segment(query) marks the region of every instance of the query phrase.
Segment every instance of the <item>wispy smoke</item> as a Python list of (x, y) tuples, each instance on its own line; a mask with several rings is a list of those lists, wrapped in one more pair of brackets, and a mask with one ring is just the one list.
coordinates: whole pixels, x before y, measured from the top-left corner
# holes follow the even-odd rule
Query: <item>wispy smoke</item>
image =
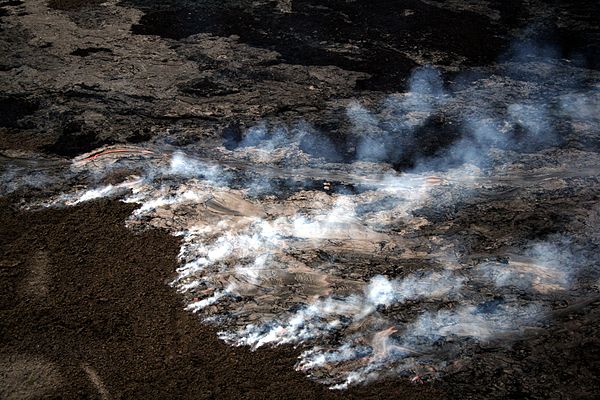
[(42, 171), (37, 171), (22, 167), (15, 166), (10, 164), (3, 165), (0, 174), (0, 195), (5, 196), (20, 190), (43, 189), (62, 183), (64, 177), (52, 174)]
[(299, 370), (310, 370), (325, 366), (336, 366), (353, 361), (359, 363), (355, 369), (343, 372), (343, 381), (330, 386), (334, 389), (344, 389), (353, 384), (370, 382), (383, 376), (405, 375), (416, 372), (423, 377), (432, 371), (443, 369), (448, 359), (452, 359), (453, 347), (444, 345), (462, 339), (485, 341), (503, 335), (511, 334), (516, 337), (521, 334), (521, 328), (545, 318), (539, 307), (533, 305), (525, 306), (498, 305), (491, 310), (483, 311), (478, 306), (462, 306), (457, 309), (423, 313), (413, 322), (405, 326), (401, 330), (394, 328), (385, 329), (375, 334), (369, 345), (352, 344), (348, 343), (335, 350), (315, 349), (304, 352), (298, 366)]
[[(371, 108), (356, 100), (346, 108), (349, 148), (355, 147), (354, 162), (342, 164), (348, 156), (326, 136), (304, 121), (291, 127), (270, 123), (258, 124), (220, 148), (199, 154), (193, 146), (185, 150), (112, 149), (75, 159), (70, 171), (84, 184), (41, 203), (45, 205), (72, 205), (110, 196), (139, 205), (126, 223), (133, 229), (152, 227), (167, 229), (181, 239), (178, 270), (171, 284), (184, 297), (187, 309), (221, 326), (220, 338), (233, 345), (245, 345), (255, 349), (265, 345), (300, 344), (306, 347), (295, 367), (336, 389), (390, 375), (441, 374), (469, 345), (520, 334), (523, 327), (546, 319), (552, 296), (568, 297), (580, 281), (586, 262), (573, 248), (576, 239), (557, 234), (527, 241), (503, 235), (504, 250), (486, 249), (467, 264), (472, 238), (464, 231), (479, 229), (473, 221), (468, 228), (451, 219), (463, 209), (506, 199), (520, 205), (535, 202), (541, 189), (578, 190), (576, 179), (595, 179), (597, 164), (590, 161), (588, 171), (570, 165), (565, 143), (575, 142), (579, 149), (594, 141), (600, 108), (599, 88), (572, 76), (583, 72), (555, 58), (552, 48), (536, 48), (529, 43), (516, 45), (500, 65), (462, 85), (446, 86), (441, 73), (431, 66), (416, 69), (408, 81), (407, 92), (390, 95)], [(3, 194), (29, 182), (23, 172), (9, 169), (3, 173)], [(565, 159), (553, 160), (553, 169), (546, 168), (545, 152), (557, 151), (559, 145)], [(523, 73), (523, 63), (544, 65), (535, 74)], [(41, 174), (31, 185), (44, 186)], [(354, 190), (334, 190), (346, 184)]]
[(481, 272), (488, 278), (492, 279), (498, 287), (512, 287), (524, 290), (532, 290), (543, 293), (570, 289), (573, 281), (578, 271), (582, 266), (582, 262), (573, 255), (570, 248), (570, 241), (565, 237), (552, 237), (553, 241), (548, 241), (532, 243), (521, 256), (513, 257), (505, 263), (485, 263), (480, 265)]
[(561, 96), (560, 101), (562, 109), (566, 114), (574, 120), (580, 122), (597, 122), (600, 118), (600, 87), (597, 86), (593, 88), (579, 92), (568, 93)]
[(401, 95), (392, 95), (383, 102), (381, 111), (376, 115), (370, 112), (357, 102), (351, 104), (347, 109), (346, 114), (352, 125), (353, 134), (358, 140), (356, 158), (362, 160), (379, 162), (383, 161), (394, 163), (402, 159), (408, 154), (412, 153), (421, 141), (417, 134), (416, 129), (425, 123), (447, 99), (440, 72), (430, 67), (423, 67), (415, 70), (409, 80), (409, 91)]
[(281, 163), (295, 165), (298, 161), (298, 157), (306, 161), (308, 156), (330, 162), (340, 162), (344, 157), (329, 138), (319, 132), (306, 122), (300, 122), (290, 128), (281, 125), (270, 127), (266, 124), (259, 124), (248, 129), (243, 137), (237, 142), (230, 146), (251, 159), (258, 162)]
[[(249, 345), (256, 348), (269, 343), (277, 344), (292, 343), (297, 343), (308, 339), (330, 334), (348, 324), (362, 320), (376, 311), (378, 306), (388, 306), (394, 303), (423, 298), (440, 299), (460, 289), (463, 280), (446, 273), (432, 273), (421, 277), (411, 276), (399, 281), (390, 281), (382, 276), (376, 276), (367, 284), (362, 295), (354, 295), (341, 299), (331, 298), (321, 299), (303, 308), (291, 316), (284, 322), (266, 324), (261, 326), (249, 325), (242, 331), (234, 334), (230, 333), (221, 333), (223, 338), (237, 345)], [(346, 317), (344, 323), (338, 318)]]

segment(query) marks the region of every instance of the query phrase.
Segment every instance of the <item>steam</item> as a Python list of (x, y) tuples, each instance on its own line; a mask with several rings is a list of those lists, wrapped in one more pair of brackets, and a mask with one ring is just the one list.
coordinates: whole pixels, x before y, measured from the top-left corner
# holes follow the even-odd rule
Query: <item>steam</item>
[(485, 277), (489, 278), (499, 287), (512, 287), (524, 290), (530, 290), (544, 293), (569, 290), (578, 271), (582, 266), (582, 261), (577, 259), (570, 249), (570, 240), (565, 237), (557, 237), (552, 241), (537, 242), (530, 244), (524, 253), (524, 255), (513, 257), (505, 263), (484, 263), (479, 266)]
[[(242, 330), (236, 333), (221, 332), (220, 337), (230, 343), (237, 345), (247, 345), (255, 349), (267, 344), (273, 344), (277, 345), (302, 342), (307, 340), (330, 335), (364, 319), (376, 312), (377, 306), (389, 306), (394, 303), (424, 298), (437, 299), (442, 298), (459, 289), (463, 281), (447, 273), (432, 273), (422, 277), (410, 276), (400, 281), (390, 281), (382, 276), (376, 276), (367, 284), (362, 295), (355, 295), (340, 299), (329, 297), (325, 299), (320, 299), (308, 305), (281, 322), (273, 322), (263, 325), (248, 325)], [(307, 370), (307, 364), (301, 362), (303, 369)]]
[(309, 124), (303, 121), (290, 128), (283, 126), (274, 126), (270, 127), (263, 123), (250, 128), (239, 142), (233, 143), (233, 147), (246, 158), (259, 163), (264, 162), (288, 165), (294, 165), (300, 161), (308, 161), (308, 156), (316, 159), (320, 159), (331, 162), (337, 162), (342, 160), (342, 156), (330, 139), (316, 130)]
[(385, 100), (379, 115), (375, 115), (357, 102), (351, 103), (346, 112), (354, 133), (358, 139), (356, 158), (363, 161), (388, 162), (396, 162), (402, 159), (408, 152), (413, 151), (418, 140), (416, 129), (424, 124), (447, 99), (440, 72), (431, 67), (423, 67), (415, 70), (409, 80), (409, 91), (401, 95), (392, 95)]
[(80, 203), (97, 199), (110, 196), (115, 192), (116, 188), (111, 185), (110, 185), (96, 189), (91, 189), (84, 192), (76, 199), (72, 201), (68, 201), (67, 204), (71, 205), (75, 205)]
[[(575, 138), (593, 143), (599, 119), (599, 87), (572, 82), (584, 72), (559, 60), (550, 60), (553, 51), (518, 45), (497, 68), (462, 85), (445, 85), (440, 72), (432, 67), (417, 68), (410, 77), (406, 93), (391, 94), (371, 107), (356, 100), (348, 104), (345, 116), (355, 151), (349, 164), (345, 150), (335, 147), (331, 139), (304, 121), (290, 127), (267, 122), (254, 126), (225, 148), (203, 149), (201, 144), (186, 149), (154, 148), (103, 149), (74, 159), (66, 176), (75, 176), (78, 186), (36, 204), (44, 206), (68, 206), (111, 196), (138, 205), (126, 223), (132, 229), (162, 228), (181, 238), (178, 269), (170, 285), (183, 296), (187, 310), (220, 327), (219, 337), (231, 345), (252, 347), (285, 345), (304, 346), (296, 368), (337, 390), (390, 375), (435, 377), (452, 368), (452, 362), (474, 344), (497, 341), (508, 347), (511, 337), (521, 337), (525, 328), (548, 320), (553, 298), (572, 299), (575, 289), (591, 290), (580, 276), (590, 261), (576, 254), (576, 243), (585, 239), (557, 234), (535, 239), (523, 239), (516, 229), (502, 237), (502, 246), (483, 248), (483, 254), (470, 254), (471, 230), (452, 219), (462, 209), (488, 203), (524, 205), (536, 201), (543, 192), (576, 195), (586, 179), (593, 190), (599, 163)], [(19, 168), (3, 172), (3, 194), (30, 184)], [(521, 72), (523, 62), (539, 65), (536, 76)], [(118, 180), (116, 171), (125, 171)]]
[(371, 344), (366, 346), (355, 343), (348, 343), (335, 350), (325, 350), (321, 348), (308, 351), (302, 354), (298, 369), (306, 371), (320, 368), (324, 366), (339, 365), (353, 361), (358, 361), (359, 367), (344, 374), (344, 380), (330, 387), (334, 389), (344, 389), (353, 384), (370, 382), (383, 376), (403, 376), (410, 372), (417, 372), (418, 376), (425, 377), (433, 371), (444, 368), (451, 351), (442, 344), (462, 339), (469, 339), (484, 342), (503, 334), (521, 335), (521, 328), (542, 318), (540, 308), (533, 306), (520, 307), (512, 306), (498, 306), (492, 311), (483, 313), (477, 306), (464, 306), (454, 310), (442, 310), (435, 312), (427, 312), (419, 316), (415, 322), (407, 325), (401, 333), (395, 328), (389, 328), (376, 333), (371, 340)]
[(64, 179), (68, 179), (68, 176), (64, 176), (64, 171), (57, 167), (59, 177), (44, 170), (33, 170), (28, 166), (20, 166), (12, 163), (10, 159), (4, 161), (0, 153), (0, 195), (5, 196), (19, 191), (28, 190), (43, 190), (55, 187), (62, 183)]
[(223, 169), (216, 165), (210, 165), (199, 160), (188, 157), (183, 152), (177, 151), (172, 155), (168, 172), (171, 175), (175, 175), (187, 178), (195, 178), (204, 180), (222, 185), (226, 185), (229, 177)]

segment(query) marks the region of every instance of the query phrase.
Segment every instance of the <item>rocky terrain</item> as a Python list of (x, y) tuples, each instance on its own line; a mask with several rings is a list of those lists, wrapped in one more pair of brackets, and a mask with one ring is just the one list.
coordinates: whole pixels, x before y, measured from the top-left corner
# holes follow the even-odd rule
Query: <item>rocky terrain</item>
[(0, 397), (7, 398), (538, 398), (595, 398), (600, 389), (598, 377), (600, 278), (598, 261), (600, 196), (600, 6), (596, 2), (496, 1), (124, 1), (33, 0), (0, 2), (1, 65), (0, 148), (2, 214)]

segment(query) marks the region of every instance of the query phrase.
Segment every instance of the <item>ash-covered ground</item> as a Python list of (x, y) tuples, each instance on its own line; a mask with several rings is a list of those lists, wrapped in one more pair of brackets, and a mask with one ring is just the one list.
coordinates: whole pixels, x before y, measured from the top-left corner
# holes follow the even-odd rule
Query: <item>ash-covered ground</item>
[(2, 209), (0, 392), (3, 398), (499, 398), (596, 398), (599, 392), (600, 239), (600, 7), (596, 2), (492, 1), (122, 1), (34, 0), (0, 2), (1, 63), (0, 154)]

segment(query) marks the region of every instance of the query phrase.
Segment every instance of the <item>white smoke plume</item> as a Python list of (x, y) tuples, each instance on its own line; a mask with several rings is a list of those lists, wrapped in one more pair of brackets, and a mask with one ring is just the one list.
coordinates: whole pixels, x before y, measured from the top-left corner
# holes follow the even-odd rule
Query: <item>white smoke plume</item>
[(581, 261), (576, 259), (569, 247), (569, 240), (564, 237), (554, 237), (552, 242), (548, 241), (533, 243), (526, 250), (523, 255), (511, 257), (506, 263), (484, 263), (479, 266), (483, 275), (494, 281), (495, 285), (501, 287), (513, 287), (526, 290), (532, 290), (542, 293), (569, 290), (574, 279), (581, 265)]
[(218, 185), (225, 186), (227, 185), (230, 178), (223, 169), (216, 165), (211, 165), (196, 159), (187, 156), (182, 152), (178, 151), (172, 155), (168, 172), (170, 174), (190, 178), (202, 179)]
[[(220, 325), (220, 338), (233, 345), (252, 347), (284, 345), (304, 346), (296, 368), (337, 389), (391, 375), (441, 374), (468, 345), (518, 335), (524, 327), (546, 318), (551, 296), (567, 296), (579, 284), (580, 262), (568, 242), (552, 236), (525, 245), (516, 238), (503, 238), (507, 248), (470, 258), (468, 243), (472, 238), (452, 224), (453, 213), (473, 206), (472, 201), (495, 201), (509, 195), (525, 208), (543, 188), (578, 189), (576, 179), (589, 179), (597, 174), (598, 162), (581, 163), (572, 153), (552, 165), (533, 151), (555, 151), (567, 134), (555, 128), (562, 123), (588, 135), (597, 122), (598, 90), (593, 87), (575, 87), (568, 78), (574, 69), (554, 61), (545, 78), (541, 71), (531, 86), (509, 59), (500, 66), (510, 72), (502, 76), (489, 74), (461, 88), (445, 87), (441, 73), (430, 67), (418, 68), (409, 80), (407, 92), (391, 95), (371, 109), (356, 101), (347, 106), (346, 115), (356, 146), (355, 163), (338, 163), (343, 157), (331, 140), (304, 122), (290, 128), (268, 123), (256, 125), (234, 146), (198, 153), (191, 149), (110, 149), (77, 158), (69, 171), (80, 179), (77, 188), (44, 201), (41, 205), (73, 205), (108, 196), (138, 205), (126, 224), (133, 229), (162, 228), (181, 238), (178, 269), (171, 285), (183, 296), (187, 309), (206, 321)], [(459, 132), (443, 145), (425, 153), (434, 118), (451, 120)], [(101, 181), (120, 168), (128, 171), (118, 183)], [(389, 164), (411, 161), (414, 167), (399, 174)], [(541, 51), (530, 62), (546, 63), (547, 52)], [(292, 181), (285, 194), (278, 190), (288, 180)], [(4, 175), (10, 186), (18, 178)]]

